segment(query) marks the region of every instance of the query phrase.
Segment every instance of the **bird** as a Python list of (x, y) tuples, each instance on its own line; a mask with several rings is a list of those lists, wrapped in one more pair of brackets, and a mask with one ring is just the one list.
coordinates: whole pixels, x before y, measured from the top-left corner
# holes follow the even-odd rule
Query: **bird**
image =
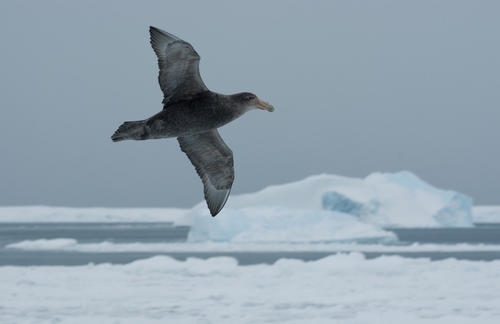
[(258, 98), (255, 94), (248, 92), (243, 92), (230, 95), (226, 95), (210, 91), (204, 83), (200, 75), (199, 67), (200, 57), (192, 45), (176, 36), (163, 30), (150, 26), (150, 43), (157, 57), (159, 69), (158, 81), (164, 96), (162, 101), (163, 109), (158, 113), (144, 120), (132, 121), (127, 121), (121, 124), (111, 137), (112, 141), (116, 142), (126, 140), (144, 140), (176, 137), (181, 149), (187, 156), (193, 165), (203, 184), (205, 201), (213, 218), (221, 211), (229, 197), (234, 179), (234, 167), (233, 152), (223, 140), (218, 132), (219, 128), (240, 117), (246, 112), (256, 109), (265, 110), (270, 112), (274, 111), (274, 106)]

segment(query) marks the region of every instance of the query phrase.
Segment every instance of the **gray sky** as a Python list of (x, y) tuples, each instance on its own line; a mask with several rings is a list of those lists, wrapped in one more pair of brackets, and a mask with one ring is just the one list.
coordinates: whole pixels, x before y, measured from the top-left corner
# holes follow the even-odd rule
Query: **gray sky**
[(1, 112), (0, 143), (0, 205), (42, 204), (76, 206), (189, 206), (202, 200), (202, 185), (186, 156), (180, 151), (176, 139), (112, 143), (109, 137), (122, 121), (144, 119), (161, 110), (162, 95), (157, 83), (156, 59), (148, 41), (148, 26), (153, 25), (173, 33), (191, 43), (202, 57), (200, 68), (203, 79), (211, 90), (226, 94), (243, 91), (253, 92), (276, 107), (275, 113), (253, 111), (221, 129), (221, 134), (234, 153), (236, 174), (233, 193), (251, 192), (270, 184), (292, 181), (317, 173), (331, 173), (349, 176), (365, 176), (374, 171), (410, 170), (436, 186), (461, 191), (473, 197), (478, 204), (500, 204), (500, 18), (500, 2), (496, 1), (396, 1), (177, 1), (0, 1), (0, 102)]

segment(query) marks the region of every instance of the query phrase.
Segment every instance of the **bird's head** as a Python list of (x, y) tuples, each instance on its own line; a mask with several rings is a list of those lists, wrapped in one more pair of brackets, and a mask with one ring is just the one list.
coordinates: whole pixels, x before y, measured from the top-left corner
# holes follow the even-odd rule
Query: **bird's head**
[(256, 95), (248, 92), (242, 92), (244, 93), (239, 93), (235, 95), (233, 95), (233, 97), (240, 105), (244, 106), (248, 109), (259, 109), (266, 110), (270, 112), (274, 112), (274, 107), (268, 103), (259, 99)]

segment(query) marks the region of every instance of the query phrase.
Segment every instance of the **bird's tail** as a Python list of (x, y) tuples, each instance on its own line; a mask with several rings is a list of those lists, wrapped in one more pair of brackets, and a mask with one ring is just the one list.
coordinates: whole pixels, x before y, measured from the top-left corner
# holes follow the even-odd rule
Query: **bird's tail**
[(149, 138), (149, 128), (144, 120), (140, 121), (128, 121), (123, 123), (114, 133), (111, 138), (115, 142), (125, 140), (143, 140)]

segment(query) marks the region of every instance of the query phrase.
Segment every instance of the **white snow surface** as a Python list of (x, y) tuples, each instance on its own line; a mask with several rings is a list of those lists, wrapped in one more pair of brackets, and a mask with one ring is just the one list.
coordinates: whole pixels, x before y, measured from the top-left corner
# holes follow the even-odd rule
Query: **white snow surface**
[(68, 238), (60, 238), (56, 239), (49, 239), (27, 240), (8, 244), (4, 248), (14, 250), (39, 251), (58, 251), (91, 253), (146, 252), (162, 253), (175, 252), (318, 252), (402, 252), (460, 252), (471, 251), (475, 252), (500, 251), (500, 245), (478, 244), (422, 244), (416, 243), (409, 245), (360, 244), (354, 242), (348, 243), (300, 243), (296, 244), (284, 243), (245, 243), (223, 242), (165, 243), (116, 243), (107, 241), (92, 243), (81, 243), (74, 239)]
[(123, 265), (102, 264), (70, 267), (54, 266), (21, 267), (13, 266), (0, 267), (0, 323), (118, 323), (294, 323), (340, 323), (344, 324), (379, 323), (451, 323), (455, 324), (474, 323), (500, 323), (500, 261), (486, 262), (459, 261), (452, 259), (432, 262), (427, 259), (409, 259), (395, 256), (366, 260), (360, 253), (334, 255), (312, 262), (283, 259), (272, 265), (239, 266), (233, 258), (221, 257), (206, 260), (192, 259), (181, 262), (168, 257), (159, 256)]
[(500, 225), (500, 206), (474, 206), (473, 208), (474, 220), (475, 222), (482, 223), (499, 223)]
[(180, 225), (188, 225), (189, 220), (185, 216), (189, 209), (171, 208), (106, 208), (94, 207), (86, 208), (64, 207), (42, 206), (5, 206), (0, 208), (0, 222), (7, 222), (11, 223), (20, 222), (40, 222), (44, 223), (57, 222), (79, 222), (83, 223), (94, 222), (170, 222)]

